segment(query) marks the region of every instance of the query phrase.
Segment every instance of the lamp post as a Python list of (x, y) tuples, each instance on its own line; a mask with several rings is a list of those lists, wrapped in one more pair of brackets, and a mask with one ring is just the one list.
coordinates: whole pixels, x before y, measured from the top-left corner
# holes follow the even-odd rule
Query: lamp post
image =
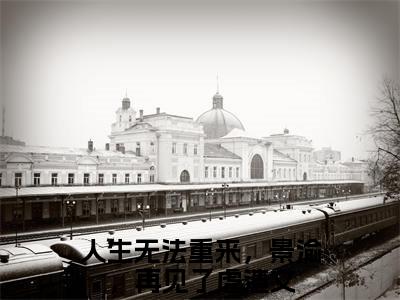
[(150, 209), (150, 205), (147, 204), (145, 207), (142, 203), (138, 203), (137, 206), (138, 211), (140, 215), (142, 218), (142, 227), (143, 231), (145, 228), (145, 213), (149, 211)]
[(224, 204), (224, 217), (226, 220), (226, 203), (225, 194), (225, 190), (229, 188), (229, 185), (225, 183), (223, 183), (222, 186), (222, 192)]
[(14, 211), (15, 227), (15, 245), (18, 246), (18, 219), (19, 203), (18, 192), (20, 188), (21, 188), (19, 184), (17, 184), (15, 185), (16, 195), (16, 202)]
[[(278, 194), (276, 193), (274, 197), (276, 202), (278, 199)], [(281, 204), (279, 199), (280, 208), (281, 210)]]
[[(206, 195), (207, 201), (209, 200), (209, 196), (213, 197), (212, 198), (213, 201), (214, 199), (214, 189), (212, 188), (208, 191), (206, 191)], [(212, 205), (210, 205), (210, 222), (212, 219)], [(211, 204), (213, 204), (212, 202)]]
[(346, 192), (346, 200), (347, 202), (347, 197), (351, 194), (351, 190), (349, 187), (348, 192), (347, 194)]
[(74, 200), (67, 200), (66, 202), (67, 212), (70, 218), (70, 239), (71, 241), (73, 236), (72, 227), (72, 215), (73, 209), (76, 204), (76, 201)]
[(286, 196), (285, 191), (286, 190), (282, 190), (283, 205), (284, 208), (286, 206), (284, 206), (286, 202), (285, 201)]

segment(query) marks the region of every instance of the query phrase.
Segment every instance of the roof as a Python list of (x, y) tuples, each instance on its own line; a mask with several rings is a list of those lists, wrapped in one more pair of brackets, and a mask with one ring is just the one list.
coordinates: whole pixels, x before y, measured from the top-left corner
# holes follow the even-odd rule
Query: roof
[(283, 160), (291, 162), (297, 162), (296, 160), (275, 149), (273, 149), (273, 160)]
[(28, 154), (35, 153), (50, 154), (71, 155), (94, 156), (122, 157), (129, 158), (137, 157), (133, 154), (124, 154), (120, 152), (111, 150), (100, 150), (94, 149), (94, 151), (90, 152), (85, 148), (56, 147), (40, 146), (33, 146), (29, 145), (25, 146), (15, 145), (1, 145), (0, 152), (21, 153), (30, 153)]
[(228, 150), (221, 146), (217, 144), (205, 143), (204, 146), (204, 156), (206, 157), (221, 158), (240, 159), (241, 159), (241, 157)]
[[(180, 118), (189, 120), (193, 120), (193, 118), (189, 117), (182, 116), (170, 114), (163, 112), (162, 113), (145, 115), (144, 114), (143, 119), (154, 118), (154, 117), (167, 116), (175, 118)], [(136, 120), (140, 120), (140, 118), (136, 118)]]
[[(161, 192), (197, 190), (205, 190), (213, 188), (216, 189), (221, 188), (221, 183), (206, 183), (202, 184), (198, 184), (136, 184), (89, 186), (52, 186), (24, 187), (20, 188), (18, 192), (19, 197), (34, 196), (46, 196), (69, 195), (89, 194), (114, 193), (114, 194), (121, 193)], [(319, 184), (325, 185), (340, 184), (362, 183), (361, 181), (351, 180), (322, 180), (318, 181), (300, 181), (274, 182), (264, 181), (250, 182), (230, 183), (230, 188), (258, 188), (280, 186), (314, 185)], [(6, 188), (0, 188), (0, 199), (5, 198), (10, 198), (15, 197), (15, 188), (8, 187)]]
[(240, 120), (233, 114), (230, 112), (221, 108), (214, 108), (207, 111), (202, 114), (198, 118), (196, 122), (201, 123), (203, 126), (204, 132), (208, 139), (212, 139), (221, 137), (227, 135), (232, 129), (237, 128), (244, 130), (244, 127)]
[(259, 139), (265, 140), (261, 137), (256, 135), (253, 135), (244, 130), (237, 128), (233, 128), (229, 133), (222, 137), (223, 138), (225, 139), (230, 138), (245, 138), (256, 139), (261, 140)]
[[(384, 204), (383, 200), (383, 196), (375, 196), (373, 197), (365, 198), (348, 201), (336, 202), (333, 209), (329, 208), (329, 204), (325, 204), (317, 206), (313, 207), (319, 208), (329, 213), (330, 215), (351, 212), (362, 208), (365, 209), (373, 207)], [(386, 200), (386, 203), (393, 202), (399, 200), (392, 200), (388, 199), (390, 200)]]
[[(85, 235), (69, 240), (57, 242), (50, 247), (62, 257), (78, 262), (89, 253), (91, 246), (91, 239), (95, 239), (97, 251), (102, 258), (110, 260), (113, 259), (118, 259), (118, 254), (109, 251), (107, 239), (131, 241), (132, 245), (124, 246), (124, 250), (130, 250), (130, 253), (123, 253), (123, 258), (136, 257), (141, 255), (142, 251), (135, 251), (135, 247), (139, 247), (143, 245), (136, 243), (136, 239), (155, 239), (159, 242), (149, 245), (152, 247), (158, 247), (162, 251), (163, 239), (170, 240), (178, 239), (186, 243), (181, 248), (189, 246), (190, 239), (204, 239), (211, 238), (213, 242), (224, 239), (238, 238), (280, 228), (283, 228), (303, 222), (309, 222), (317, 220), (323, 220), (326, 216), (319, 210), (311, 209), (309, 213), (303, 214), (302, 210), (272, 211), (263, 213), (257, 212), (252, 215), (240, 215), (239, 217), (231, 216), (221, 220), (219, 219), (204, 222), (200, 220), (196, 221), (191, 221), (184, 225), (181, 223), (171, 224), (167, 224), (165, 228), (158, 226), (146, 227), (144, 231), (136, 231), (131, 229), (116, 231), (111, 235), (107, 232)], [(100, 262), (93, 256), (87, 261), (83, 263), (87, 265), (94, 264)]]
[(0, 282), (4, 283), (4, 282), (38, 275), (42, 275), (59, 271), (63, 272), (63, 266), (61, 258), (46, 246), (34, 244), (16, 247), (14, 246), (6, 246), (0, 248), (0, 254), (9, 256), (9, 261), (0, 263)]

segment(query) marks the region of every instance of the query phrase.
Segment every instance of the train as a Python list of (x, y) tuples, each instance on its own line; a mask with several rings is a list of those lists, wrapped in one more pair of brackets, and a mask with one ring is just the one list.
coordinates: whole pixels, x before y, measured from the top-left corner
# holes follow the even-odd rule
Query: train
[[(400, 200), (398, 196), (387, 197), (375, 196), (367, 198), (317, 205), (288, 206), (283, 209), (268, 211), (262, 210), (244, 215), (237, 215), (212, 219), (204, 218), (200, 220), (149, 227), (97, 233), (70, 239), (63, 237), (49, 247), (37, 246), (1, 247), (0, 252), (0, 284), (1, 298), (35, 298), (40, 290), (45, 292), (39, 297), (85, 299), (146, 299), (161, 298), (170, 299), (199, 297), (202, 293), (218, 290), (221, 286), (221, 274), (231, 271), (244, 273), (253, 270), (277, 270), (291, 263), (289, 258), (284, 261), (273, 256), (274, 241), (285, 241), (287, 248), (291, 248), (293, 258), (298, 257), (301, 250), (299, 241), (317, 241), (323, 249), (332, 250), (344, 244), (387, 229), (399, 230)], [(200, 243), (207, 259), (193, 259), (194, 253), (198, 253)], [(219, 259), (223, 251), (227, 253), (223, 259)], [(171, 259), (173, 252), (176, 256), (175, 261)], [(228, 254), (232, 254), (231, 260), (227, 259)], [(207, 274), (198, 270), (207, 270)]]

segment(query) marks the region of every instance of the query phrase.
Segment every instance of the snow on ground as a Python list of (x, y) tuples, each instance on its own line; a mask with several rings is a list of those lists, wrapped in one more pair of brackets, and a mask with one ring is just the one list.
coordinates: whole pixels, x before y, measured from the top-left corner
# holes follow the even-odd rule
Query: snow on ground
[(395, 285), (381, 296), (376, 300), (391, 300), (400, 299), (400, 278), (399, 276), (398, 282), (399, 283)]
[[(316, 288), (335, 279), (337, 272), (337, 267), (333, 266), (324, 269), (320, 272), (309, 277), (300, 280), (299, 282), (289, 281), (288, 286), (295, 289), (295, 294), (285, 290), (281, 290), (274, 293), (270, 293), (249, 298), (256, 299), (273, 299), (271, 300), (296, 299), (301, 297)], [(372, 248), (349, 259), (346, 263), (357, 267), (380, 255), (389, 249), (400, 246), (400, 236), (398, 236), (381, 245)], [(340, 287), (336, 287), (335, 283), (329, 285), (331, 285), (334, 291), (333, 294), (325, 295), (317, 293), (307, 296), (307, 299), (322, 299), (326, 300), (337, 299), (341, 299)], [(346, 298), (347, 300), (354, 299), (368, 299), (363, 296), (349, 293)], [(382, 287), (383, 282), (380, 280), (367, 278), (378, 283)], [(390, 273), (386, 271), (388, 266), (382, 266), (378, 267), (383, 269), (383, 273)], [(399, 257), (396, 253), (392, 259), (395, 259), (395, 265)], [(368, 286), (361, 286), (362, 289), (368, 290)], [(383, 298), (379, 300), (387, 300), (393, 298)], [(398, 294), (393, 294), (397, 297), (393, 299), (399, 299)], [(393, 293), (399, 292), (399, 289), (393, 291)], [(388, 291), (389, 297), (393, 295)], [(349, 292), (347, 287), (345, 292)], [(397, 253), (400, 249), (400, 248), (397, 248)], [(362, 274), (362, 276), (366, 276), (366, 274)]]

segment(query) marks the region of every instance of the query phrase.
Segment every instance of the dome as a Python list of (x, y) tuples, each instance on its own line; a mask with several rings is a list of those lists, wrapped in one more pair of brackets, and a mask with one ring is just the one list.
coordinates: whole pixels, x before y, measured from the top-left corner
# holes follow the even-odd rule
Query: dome
[(223, 97), (217, 92), (213, 97), (213, 108), (207, 111), (198, 117), (197, 122), (202, 124), (204, 129), (205, 134), (207, 139), (212, 139), (221, 137), (227, 135), (232, 129), (237, 128), (243, 130), (245, 130), (241, 122), (235, 115), (228, 111), (223, 109)]

